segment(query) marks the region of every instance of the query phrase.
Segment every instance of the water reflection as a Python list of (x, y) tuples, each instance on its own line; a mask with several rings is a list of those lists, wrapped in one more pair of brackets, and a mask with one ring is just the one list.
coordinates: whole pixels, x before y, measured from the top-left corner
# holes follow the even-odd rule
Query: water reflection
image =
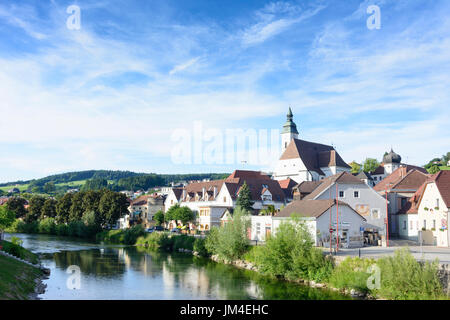
[[(294, 299), (298, 300), (339, 299), (349, 299), (333, 291), (311, 288), (291, 283), (263, 277), (252, 271), (237, 269), (231, 266), (216, 263), (210, 260), (196, 257), (183, 253), (172, 254), (148, 251), (142, 248), (130, 247), (113, 247), (65, 241), (64, 247), (71, 249), (67, 251), (60, 251), (46, 254), (43, 259), (43, 264), (52, 269), (50, 279), (46, 281), (48, 291), (40, 297), (44, 299), (195, 299), (220, 299), (224, 300), (233, 299), (241, 300), (246, 299)], [(52, 252), (49, 248), (60, 240), (56, 237), (44, 238), (38, 237), (26, 237), (25, 247), (31, 248), (44, 248), (46, 252)], [(70, 265), (79, 265), (81, 272), (81, 290), (71, 290), (67, 288), (66, 283), (70, 275), (65, 272)]]

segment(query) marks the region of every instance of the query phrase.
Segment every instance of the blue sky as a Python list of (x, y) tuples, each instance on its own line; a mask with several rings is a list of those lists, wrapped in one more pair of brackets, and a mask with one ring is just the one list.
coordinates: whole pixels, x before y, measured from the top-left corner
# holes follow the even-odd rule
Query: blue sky
[[(450, 150), (449, 110), (450, 100), (450, 2), (445, 0), (395, 0), (239, 1), (184, 0), (144, 1), (71, 1), (30, 0), (26, 1), (1, 1), (0, 8), (0, 181), (37, 178), (45, 175), (75, 170), (104, 169), (167, 173), (222, 172), (244, 167), (238, 162), (232, 165), (213, 164), (183, 165), (172, 163), (171, 154), (174, 147), (173, 132), (181, 128), (192, 130), (193, 121), (201, 121), (204, 127), (223, 131), (230, 128), (279, 129), (284, 125), (287, 108), (291, 106), (302, 139), (334, 145), (346, 161), (362, 161), (367, 157), (381, 158), (383, 153), (392, 147), (409, 163), (419, 165)], [(70, 30), (66, 27), (67, 7), (74, 4), (81, 8), (81, 30)], [(381, 12), (381, 29), (369, 30), (366, 25), (369, 5), (379, 5)], [(268, 164), (246, 167), (270, 171), (276, 157)]]

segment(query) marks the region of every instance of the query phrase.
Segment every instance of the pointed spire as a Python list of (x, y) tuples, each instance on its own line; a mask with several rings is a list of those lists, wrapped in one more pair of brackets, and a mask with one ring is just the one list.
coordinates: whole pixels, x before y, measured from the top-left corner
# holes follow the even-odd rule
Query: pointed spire
[(298, 134), (297, 128), (295, 123), (293, 121), (293, 114), (291, 108), (292, 107), (289, 107), (287, 115), (287, 120), (284, 126), (283, 127), (283, 132), (281, 133), (289, 133)]

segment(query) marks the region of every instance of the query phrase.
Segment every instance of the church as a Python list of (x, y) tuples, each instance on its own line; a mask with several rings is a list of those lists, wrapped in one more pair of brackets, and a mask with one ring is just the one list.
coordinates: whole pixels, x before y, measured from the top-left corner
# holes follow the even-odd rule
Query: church
[(290, 107), (287, 116), (287, 120), (284, 126), (281, 134), (282, 146), (282, 154), (277, 163), (272, 177), (276, 180), (284, 180), (289, 178), (298, 183), (305, 181), (319, 181), (327, 177), (343, 172), (350, 172), (351, 168), (342, 158), (336, 150), (331, 146), (316, 143), (298, 139), (299, 134), (296, 125), (293, 120), (293, 115)]

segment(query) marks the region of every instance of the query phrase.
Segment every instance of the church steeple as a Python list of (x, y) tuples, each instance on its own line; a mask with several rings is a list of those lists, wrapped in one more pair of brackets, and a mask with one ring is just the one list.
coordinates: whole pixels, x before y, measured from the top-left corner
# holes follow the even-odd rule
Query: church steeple
[(296, 125), (293, 120), (293, 114), (291, 109), (290, 106), (287, 115), (287, 120), (283, 127), (283, 129), (281, 133), (282, 141), (282, 152), (284, 152), (292, 139), (297, 139), (299, 133), (298, 133)]

